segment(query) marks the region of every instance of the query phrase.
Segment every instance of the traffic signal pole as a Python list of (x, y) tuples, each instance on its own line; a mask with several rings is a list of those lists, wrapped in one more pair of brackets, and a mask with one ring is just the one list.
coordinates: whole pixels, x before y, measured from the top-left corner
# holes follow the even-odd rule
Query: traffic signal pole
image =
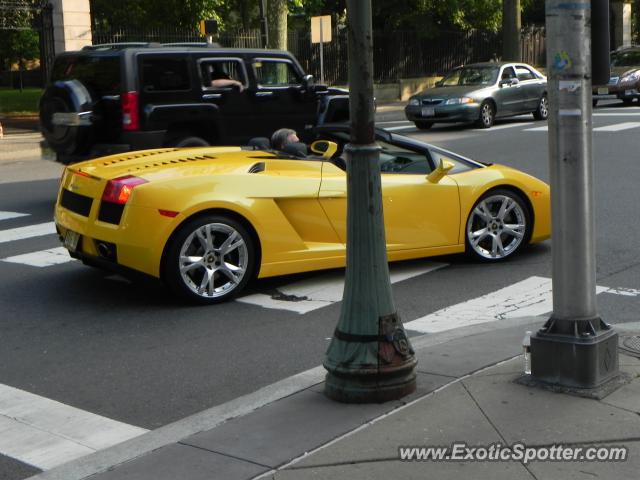
[(549, 148), (552, 218), (552, 257), (553, 313), (544, 326), (531, 339), (532, 378), (546, 383), (579, 389), (589, 389), (598, 387), (618, 375), (618, 336), (612, 328), (599, 317), (596, 306), (595, 217), (593, 182), (592, 139), (591, 12), (591, 0), (546, 0), (548, 91), (551, 109), (549, 120)]
[(347, 0), (349, 38), (349, 72), (351, 135), (350, 142), (345, 148), (347, 159), (347, 258), (345, 286), (339, 321), (326, 354), (324, 365), (328, 372), (326, 376), (325, 393), (330, 399), (350, 403), (382, 402), (400, 398), (414, 391), (416, 387), (415, 360), (414, 353), (395, 308), (390, 284), (386, 250), (379, 162), (380, 148), (375, 142), (374, 120), (371, 0)]

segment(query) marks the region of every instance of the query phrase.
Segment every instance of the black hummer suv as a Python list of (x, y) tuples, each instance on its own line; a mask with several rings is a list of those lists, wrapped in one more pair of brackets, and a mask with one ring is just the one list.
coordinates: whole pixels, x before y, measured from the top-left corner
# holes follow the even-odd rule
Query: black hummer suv
[[(40, 100), (40, 121), (45, 143), (55, 152), (57, 161), (65, 163), (126, 151), (171, 146), (240, 145), (253, 137), (270, 136), (273, 131), (282, 127), (293, 128), (303, 135), (313, 127), (325, 123), (347, 121), (349, 116), (348, 91), (315, 84), (312, 75), (306, 75), (295, 57), (290, 52), (259, 49), (236, 49), (211, 46), (174, 46), (155, 44), (108, 44), (60, 54), (55, 60), (51, 79)], [(236, 80), (223, 86), (214, 80), (221, 78)]]

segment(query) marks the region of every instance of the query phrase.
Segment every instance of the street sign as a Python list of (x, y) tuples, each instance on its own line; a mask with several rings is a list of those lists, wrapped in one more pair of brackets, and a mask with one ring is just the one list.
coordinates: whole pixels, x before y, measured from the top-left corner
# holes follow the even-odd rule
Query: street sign
[(317, 16), (311, 18), (311, 43), (327, 43), (331, 42), (332, 38), (331, 25), (331, 16), (328, 15), (324, 16)]
[(321, 76), (320, 80), (323, 85), (324, 83), (324, 63), (323, 44), (326, 42), (331, 42), (331, 16), (317, 16), (311, 18), (311, 43), (319, 43), (320, 55), (320, 72)]

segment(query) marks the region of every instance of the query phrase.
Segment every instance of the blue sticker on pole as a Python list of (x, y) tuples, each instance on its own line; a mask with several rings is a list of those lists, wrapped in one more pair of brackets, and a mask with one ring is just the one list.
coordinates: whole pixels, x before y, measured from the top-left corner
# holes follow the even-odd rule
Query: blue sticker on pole
[(566, 51), (556, 53), (554, 59), (553, 68), (558, 71), (563, 71), (572, 67), (572, 62), (569, 55)]

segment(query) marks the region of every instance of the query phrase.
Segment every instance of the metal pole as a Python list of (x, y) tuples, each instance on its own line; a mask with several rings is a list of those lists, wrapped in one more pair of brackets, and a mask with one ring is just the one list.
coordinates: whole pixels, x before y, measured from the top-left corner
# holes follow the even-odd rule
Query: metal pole
[(371, 0), (348, 0), (350, 113), (351, 117), (351, 139), (345, 150), (347, 158), (347, 258), (345, 286), (340, 318), (325, 357), (324, 366), (328, 371), (325, 384), (325, 394), (334, 400), (353, 403), (380, 402), (400, 398), (414, 391), (416, 387), (415, 360), (414, 353), (396, 311), (392, 295), (387, 261), (379, 164), (380, 147), (375, 144), (374, 122)]
[(260, 18), (261, 35), (262, 39), (263, 48), (267, 49), (268, 45), (268, 20), (266, 14), (266, 8), (265, 4), (266, 0), (259, 0)]
[(319, 22), (320, 26), (320, 42), (319, 46), (320, 50), (320, 83), (324, 85), (324, 72), (323, 51), (323, 45), (324, 41), (323, 34), (323, 26), (322, 17)]
[(549, 142), (552, 224), (553, 313), (543, 328), (532, 339), (532, 377), (542, 381), (577, 388), (594, 388), (618, 374), (617, 335), (598, 315), (596, 306), (595, 207), (593, 188), (592, 129), (591, 34), (591, 1), (546, 0), (546, 12), (548, 52), (548, 91), (551, 108), (549, 120)]

